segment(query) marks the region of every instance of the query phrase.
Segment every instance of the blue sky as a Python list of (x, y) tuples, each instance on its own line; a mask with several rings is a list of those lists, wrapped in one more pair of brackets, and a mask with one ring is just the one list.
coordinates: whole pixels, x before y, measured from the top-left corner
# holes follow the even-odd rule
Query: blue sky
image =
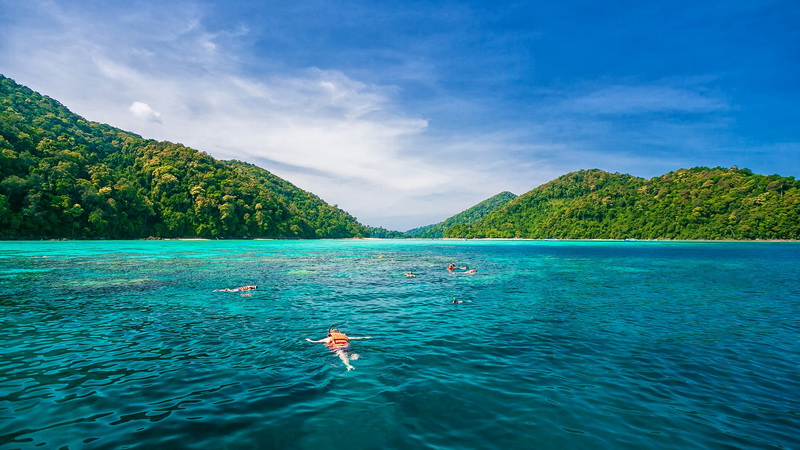
[(700, 166), (744, 166), (758, 173), (800, 177), (800, 2), (792, 1), (604, 1), (516, 2), (490, 1), (196, 1), (0, 0), (0, 73), (55, 99), (84, 117), (156, 139), (182, 143), (222, 159), (239, 159), (257, 164), (355, 215), (362, 223), (401, 230), (437, 222), (504, 190), (520, 194), (573, 170), (596, 168), (648, 178), (681, 168)]

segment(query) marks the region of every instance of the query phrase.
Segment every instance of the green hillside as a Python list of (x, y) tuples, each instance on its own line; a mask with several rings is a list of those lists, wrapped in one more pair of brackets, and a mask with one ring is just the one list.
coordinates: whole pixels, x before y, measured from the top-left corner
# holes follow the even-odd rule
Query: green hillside
[(483, 201), (472, 207), (449, 218), (442, 222), (435, 224), (413, 229), (406, 232), (406, 236), (418, 238), (440, 238), (444, 237), (446, 229), (455, 225), (469, 225), (474, 223), (483, 217), (517, 197), (513, 193), (507, 192), (503, 192)]
[(334, 238), (366, 236), (369, 232), (350, 215), (263, 169), (236, 161), (219, 161), (206, 154), (179, 144), (153, 141), (109, 126), (84, 120), (53, 99), (40, 95), (0, 74), (0, 239), (78, 238), (107, 239), (157, 237), (199, 237), (214, 238), (237, 237)]
[(792, 177), (757, 175), (746, 169), (698, 168), (677, 170), (649, 180), (600, 170), (586, 170), (567, 174), (524, 194), (471, 225), (456, 225), (447, 229), (446, 238), (505, 238), (620, 239), (624, 238), (647, 239), (800, 239), (800, 183)]
[[(402, 233), (360, 225), (351, 215), (263, 169), (240, 161), (219, 161), (206, 154), (179, 144), (159, 142), (79, 117), (54, 100), (38, 94), (0, 74), (0, 239), (42, 239), (46, 238), (109, 239), (160, 237), (253, 238), (257, 237), (288, 238), (401, 237)], [(506, 191), (442, 222), (408, 231), (404, 236), (430, 238), (449, 237), (453, 238), (694, 239), (800, 239), (800, 183), (792, 177), (757, 175), (748, 170), (701, 167), (674, 171), (650, 180), (596, 169), (569, 173), (518, 197)]]

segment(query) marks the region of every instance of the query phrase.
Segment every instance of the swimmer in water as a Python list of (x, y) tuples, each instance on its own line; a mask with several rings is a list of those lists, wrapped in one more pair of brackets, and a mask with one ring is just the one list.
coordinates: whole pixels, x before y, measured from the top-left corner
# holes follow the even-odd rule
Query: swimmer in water
[(216, 290), (213, 291), (215, 292), (242, 292), (246, 291), (255, 290), (257, 289), (257, 286), (253, 285), (249, 285), (247, 286), (243, 286), (236, 288), (232, 289), (228, 288)]
[(406, 275), (404, 276), (409, 277), (416, 277), (416, 275), (412, 272), (408, 272), (404, 274)]
[(349, 354), (350, 348), (350, 340), (367, 339), (371, 339), (371, 336), (361, 337), (350, 337), (340, 332), (336, 327), (329, 330), (327, 337), (319, 340), (312, 340), (306, 337), (306, 341), (314, 343), (324, 343), (341, 359), (347, 368), (348, 371), (355, 369), (350, 363), (350, 359), (358, 359), (358, 354)]

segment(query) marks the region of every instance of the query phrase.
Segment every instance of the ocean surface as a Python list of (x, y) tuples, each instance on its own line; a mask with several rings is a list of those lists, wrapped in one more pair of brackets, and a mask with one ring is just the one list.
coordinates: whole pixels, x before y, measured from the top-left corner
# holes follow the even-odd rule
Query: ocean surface
[[(249, 241), (77, 241), (0, 242), (0, 448), (229, 449), (591, 449), (800, 448), (800, 243), (760, 242), (628, 242), (375, 240)], [(318, 340), (334, 325), (347, 334), (372, 338), (352, 341), (352, 372)], [(445, 270), (450, 262), (479, 270), (474, 274)], [(226, 292), (217, 290), (257, 284), (256, 291)]]

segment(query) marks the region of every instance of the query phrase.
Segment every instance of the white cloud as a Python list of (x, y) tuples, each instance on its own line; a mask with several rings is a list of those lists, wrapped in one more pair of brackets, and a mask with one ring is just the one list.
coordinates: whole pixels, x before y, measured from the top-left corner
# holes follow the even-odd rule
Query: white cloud
[(129, 108), (129, 110), (136, 118), (154, 122), (161, 123), (161, 114), (153, 110), (148, 104), (141, 102), (134, 102)]

